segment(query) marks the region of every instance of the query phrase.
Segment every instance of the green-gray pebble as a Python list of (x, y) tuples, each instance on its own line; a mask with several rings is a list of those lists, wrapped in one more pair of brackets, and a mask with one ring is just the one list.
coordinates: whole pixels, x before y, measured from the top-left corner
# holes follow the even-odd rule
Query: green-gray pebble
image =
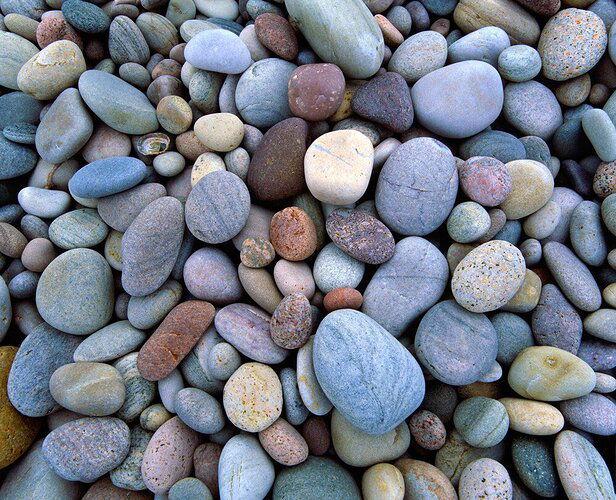
[(118, 411), (116, 416), (129, 423), (138, 418), (142, 411), (149, 406), (153, 402), (156, 395), (156, 384), (143, 378), (137, 368), (137, 352), (132, 352), (116, 361), (113, 365), (122, 377), (126, 389), (124, 403)]
[(463, 401), (457, 407), (453, 417), (455, 426), (466, 442), (472, 446), (483, 448), (494, 446), (502, 441), (508, 432), (509, 426), (509, 418), (506, 409), (503, 404), (494, 399), (481, 396), (476, 396)]
[(131, 429), (130, 434), (130, 446), (128, 455), (120, 465), (110, 472), (110, 478), (112, 482), (116, 487), (134, 491), (146, 490), (146, 486), (142, 479), (141, 468), (144, 453), (151, 438), (153, 433), (143, 429), (138, 425)]
[(134, 328), (128, 321), (124, 320), (110, 324), (87, 337), (79, 346), (76, 350), (73, 356), (74, 361), (95, 361), (100, 362), (113, 360), (118, 358), (137, 349), (144, 343), (147, 338), (146, 334), (142, 331)]
[(560, 486), (552, 449), (550, 443), (534, 436), (517, 435), (513, 438), (512, 445), (512, 456), (515, 469), (523, 483), (528, 488), (534, 493), (542, 497), (556, 497), (560, 490)]
[(49, 239), (57, 246), (65, 250), (77, 248), (86, 248), (93, 247), (104, 241), (107, 236), (109, 228), (103, 221), (95, 209), (85, 208), (81, 208), (64, 214), (55, 219), (49, 226)]

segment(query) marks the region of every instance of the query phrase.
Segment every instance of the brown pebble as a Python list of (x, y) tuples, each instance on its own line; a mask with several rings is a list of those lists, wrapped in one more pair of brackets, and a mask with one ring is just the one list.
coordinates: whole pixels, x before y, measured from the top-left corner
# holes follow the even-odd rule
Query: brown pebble
[(171, 134), (181, 134), (190, 128), (192, 122), (193, 114), (189, 104), (182, 97), (173, 95), (164, 97), (160, 100), (156, 108), (157, 117), (162, 127)]
[(270, 240), (278, 255), (289, 261), (299, 261), (307, 259), (315, 252), (317, 243), (316, 228), (313, 221), (304, 211), (297, 207), (288, 207), (273, 216), (270, 227)]
[(35, 272), (42, 272), (56, 256), (56, 252), (54, 246), (51, 241), (45, 238), (35, 238), (26, 244), (21, 256), (22, 263), (26, 269)]
[(91, 38), (86, 41), (84, 48), (84, 56), (88, 61), (93, 62), (98, 62), (105, 58), (106, 52), (106, 46), (102, 39), (96, 38)]
[(588, 99), (590, 104), (596, 107), (603, 107), (606, 102), (612, 93), (606, 85), (599, 83), (592, 85)]
[(200, 155), (206, 152), (210, 152), (208, 148), (200, 142), (195, 133), (194, 130), (190, 130), (181, 134), (176, 137), (175, 144), (177, 151), (189, 161), (195, 162)]
[[(4, 222), (0, 222), (0, 253), (13, 258), (19, 258), (21, 255), (28, 242), (25, 236), (20, 231), (10, 224)], [(315, 232), (315, 240), (316, 238), (316, 230)]]
[(180, 43), (172, 48), (169, 54), (169, 57), (182, 65), (186, 62), (184, 54), (186, 43)]
[(261, 268), (266, 266), (274, 260), (276, 254), (273, 246), (269, 240), (261, 237), (255, 238), (246, 238), (242, 244), (240, 255), (240, 260), (246, 267), (253, 268)]
[(98, 160), (110, 157), (125, 156), (129, 156), (131, 151), (132, 144), (129, 136), (115, 130), (104, 124), (100, 124), (96, 129), (80, 153), (87, 162), (91, 163)]
[[(310, 121), (324, 120), (334, 114), (342, 104), (345, 93), (345, 76), (337, 65), (326, 63), (328, 64), (309, 64), (300, 66), (292, 73), (288, 83), (288, 94), (290, 109), (295, 115)], [(348, 99), (350, 115), (350, 106), (351, 94)]]
[(105, 476), (98, 480), (90, 486), (86, 493), (82, 498), (82, 500), (146, 500), (151, 498), (151, 494), (147, 491), (133, 491), (120, 488), (114, 485), (108, 476)]
[(280, 418), (266, 429), (258, 433), (258, 437), (262, 446), (272, 459), (281, 464), (287, 466), (293, 466), (305, 461), (308, 456), (309, 449), (305, 440), (299, 432), (290, 424), (285, 420)]
[(271, 13), (265, 13), (258, 16), (255, 21), (255, 32), (260, 42), (278, 56), (284, 59), (291, 61), (297, 57), (298, 51), (298, 44), (297, 37), (293, 28), (287, 19), (279, 15)]
[(615, 192), (616, 194), (616, 161), (606, 163), (601, 163), (595, 173), (593, 181), (593, 189), (597, 196), (604, 198)]
[(180, 79), (181, 69), (181, 64), (176, 61), (172, 59), (164, 59), (156, 65), (153, 70), (151, 74), (152, 79), (154, 80), (161, 76), (166, 75), (175, 77)]
[(447, 434), (444, 424), (436, 414), (426, 410), (419, 410), (411, 416), (408, 424), (411, 433), (418, 445), (427, 450), (439, 450), (445, 443)]
[(218, 465), (222, 449), (221, 445), (214, 443), (204, 443), (197, 447), (193, 456), (193, 461), (195, 472), (195, 477), (205, 483), (216, 499), (218, 496)]
[(445, 18), (439, 18), (430, 26), (430, 30), (435, 31), (446, 37), (449, 32), (451, 25), (450, 20)]
[(56, 41), (63, 40), (68, 40), (73, 42), (79, 46), (79, 48), (83, 50), (83, 42), (78, 32), (60, 15), (55, 15), (53, 16), (47, 16), (41, 20), (36, 30), (36, 39), (38, 44), (41, 49)]
[(285, 296), (275, 310), (270, 321), (270, 332), (272, 340), (278, 345), (286, 349), (294, 349), (299, 348), (306, 344), (312, 332), (312, 317), (310, 303), (303, 293), (298, 292)]
[(213, 320), (215, 313), (214, 307), (208, 302), (196, 300), (189, 300), (178, 305), (171, 310), (149, 339), (140, 349), (137, 361), (137, 367), (142, 377), (151, 381), (161, 380), (172, 372), (196, 344)]
[(374, 16), (381, 31), (383, 35), (384, 40), (387, 45), (392, 47), (396, 47), (404, 42), (404, 36), (400, 32), (386, 17), (381, 14), (378, 14)]
[(359, 291), (353, 288), (337, 288), (332, 290), (326, 294), (323, 300), (323, 305), (327, 312), (331, 312), (340, 309), (352, 309), (359, 310), (363, 302), (363, 296)]
[(174, 95), (184, 97), (185, 93), (185, 87), (180, 79), (169, 75), (162, 75), (155, 79), (148, 87), (146, 93), (147, 97), (155, 106), (166, 96)]
[(324, 418), (316, 416), (310, 416), (305, 422), (302, 427), (301, 433), (307, 444), (311, 455), (320, 456), (324, 455), (328, 450), (330, 446), (331, 440), (330, 432), (327, 424)]

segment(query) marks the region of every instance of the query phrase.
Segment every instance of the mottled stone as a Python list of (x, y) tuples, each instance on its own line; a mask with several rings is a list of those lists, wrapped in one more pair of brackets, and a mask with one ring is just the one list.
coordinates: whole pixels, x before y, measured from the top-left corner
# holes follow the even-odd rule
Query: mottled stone
[(562, 294), (558, 287), (548, 283), (542, 288), (540, 300), (532, 315), (532, 328), (535, 339), (539, 345), (546, 345), (560, 348), (573, 354), (577, 353), (582, 338), (582, 320), (575, 309)]

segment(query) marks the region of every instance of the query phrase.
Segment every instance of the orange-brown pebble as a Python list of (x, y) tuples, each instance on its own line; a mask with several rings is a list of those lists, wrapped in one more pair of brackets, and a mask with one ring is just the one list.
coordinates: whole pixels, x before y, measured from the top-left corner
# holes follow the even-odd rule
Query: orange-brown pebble
[(214, 495), (219, 491), (218, 482), (218, 465), (222, 451), (222, 446), (216, 443), (204, 443), (197, 447), (193, 456), (193, 461), (195, 472), (195, 477), (204, 483)]
[(436, 414), (426, 410), (419, 410), (411, 416), (408, 423), (411, 434), (419, 446), (428, 450), (439, 450), (445, 443), (447, 434), (444, 424)]
[(324, 455), (329, 449), (331, 441), (330, 431), (326, 422), (322, 417), (314, 416), (310, 416), (303, 425), (301, 433), (307, 444), (311, 455), (320, 456)]
[(404, 36), (400, 32), (386, 17), (380, 14), (374, 16), (381, 31), (383, 35), (385, 43), (389, 46), (396, 47), (401, 44), (404, 40)]
[(288, 207), (273, 216), (270, 227), (270, 240), (276, 251), (283, 258), (290, 261), (299, 261), (307, 259), (315, 252), (317, 244), (317, 239), (316, 228), (311, 218), (301, 209), (297, 207)]
[(326, 294), (323, 300), (323, 305), (327, 312), (331, 312), (340, 309), (354, 309), (359, 310), (363, 302), (363, 296), (359, 291), (353, 288), (337, 288), (332, 290)]
[(286, 466), (294, 466), (306, 460), (309, 451), (307, 443), (300, 433), (290, 424), (285, 420), (280, 418), (266, 429), (258, 433), (259, 440), (265, 451), (277, 462)]
[(177, 151), (189, 161), (194, 162), (202, 154), (210, 150), (200, 142), (193, 130), (190, 130), (181, 134), (176, 137), (175, 144)]
[(165, 75), (172, 76), (178, 78), (180, 77), (181, 69), (182, 65), (173, 59), (163, 59), (153, 68), (151, 76), (153, 80), (161, 76)]
[(174, 60), (181, 64), (183, 64), (186, 62), (184, 54), (186, 43), (182, 43), (177, 45), (172, 48), (169, 54), (169, 57)]

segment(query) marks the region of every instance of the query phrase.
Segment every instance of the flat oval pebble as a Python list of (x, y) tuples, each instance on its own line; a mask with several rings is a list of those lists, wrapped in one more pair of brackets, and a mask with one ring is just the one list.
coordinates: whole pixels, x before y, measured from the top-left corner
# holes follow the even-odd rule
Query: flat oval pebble
[(49, 239), (57, 246), (65, 250), (77, 248), (86, 248), (93, 247), (101, 243), (107, 237), (108, 227), (99, 216), (96, 210), (85, 208), (68, 212), (55, 219), (49, 226)]
[(443, 67), (447, 59), (447, 42), (443, 35), (433, 30), (416, 33), (405, 40), (394, 52), (388, 64), (388, 70), (399, 74), (409, 83), (415, 83), (423, 77), (432, 72)]
[(602, 436), (610, 436), (616, 433), (616, 404), (608, 397), (593, 392), (582, 397), (561, 402), (559, 407), (566, 421), (575, 427), (583, 431)]
[(81, 169), (69, 180), (69, 189), (73, 195), (83, 198), (99, 198), (115, 194), (131, 188), (140, 183), (146, 175), (146, 166), (140, 159), (128, 157), (113, 157), (94, 161)]
[(553, 193), (554, 183), (554, 179), (548, 168), (540, 162), (532, 160), (517, 160), (508, 163), (505, 165), (511, 177), (512, 183), (511, 193), (499, 204), (509, 220), (516, 220), (534, 213), (545, 205), (550, 199)]
[(209, 434), (213, 434), (220, 431), (224, 427), (225, 421), (224, 412), (221, 405), (214, 397), (199, 389), (193, 387), (182, 389), (176, 394), (174, 404), (176, 412), (182, 421), (192, 429), (200, 433)]
[(534, 337), (538, 345), (547, 345), (560, 348), (576, 355), (579, 348), (582, 336), (582, 321), (578, 313), (563, 295), (559, 288), (552, 284), (547, 284), (542, 289), (538, 304), (532, 314), (532, 329)]
[(551, 448), (545, 441), (536, 438), (525, 436), (516, 436), (512, 442), (512, 456), (515, 469), (525, 486), (535, 493), (543, 497), (556, 497), (560, 489), (554, 458)]
[(277, 462), (286, 466), (293, 466), (305, 461), (308, 456), (308, 446), (306, 442), (299, 432), (290, 424), (285, 420), (280, 418), (267, 428), (258, 434), (260, 444), (269, 455)]
[(4, 135), (0, 134), (0, 180), (15, 178), (30, 171), (35, 167), (37, 160), (37, 154), (31, 149), (26, 146), (9, 141)]
[(223, 29), (203, 30), (189, 40), (184, 50), (184, 55), (187, 62), (199, 69), (228, 74), (239, 74), (244, 72), (252, 63), (250, 52), (242, 40), (235, 34)]
[(453, 500), (457, 499), (457, 494), (448, 477), (436, 467), (429, 463), (418, 460), (404, 458), (397, 461), (395, 465), (401, 472), (404, 480), (405, 494), (412, 498), (436, 498), (444, 500)]
[(503, 440), (509, 429), (509, 418), (505, 406), (497, 400), (480, 396), (476, 396), (465, 400), (458, 405), (454, 414), (454, 425), (463, 437), (466, 442), (472, 446), (483, 448), (487, 448), (495, 445)]
[(482, 458), (467, 465), (462, 472), (458, 489), (459, 491), (459, 498), (463, 500), (475, 498), (479, 492), (489, 498), (512, 498), (512, 484), (511, 479), (507, 470), (502, 464), (490, 458)]
[(564, 419), (562, 413), (555, 407), (547, 403), (542, 402), (510, 397), (506, 397), (499, 400), (505, 407), (509, 418), (510, 428), (514, 431), (530, 435), (540, 436), (556, 434), (564, 427)]
[(130, 323), (135, 327), (141, 329), (148, 329), (158, 325), (167, 314), (180, 300), (182, 293), (182, 287), (177, 281), (169, 280), (153, 293), (142, 297), (130, 297), (128, 305), (127, 316)]
[(73, 358), (76, 362), (88, 361), (93, 362), (109, 361), (120, 357), (138, 348), (146, 339), (146, 334), (142, 331), (135, 328), (127, 321), (123, 320), (109, 325), (87, 337), (78, 347), (75, 351)]
[(298, 67), (292, 74), (288, 83), (288, 95), (290, 108), (294, 115), (310, 121), (315, 121), (326, 119), (337, 111), (342, 102), (345, 89), (345, 81), (344, 74), (335, 64), (305, 64)]
[(296, 292), (285, 297), (277, 307), (272, 316), (270, 322), (270, 335), (274, 343), (286, 349), (293, 349), (301, 347), (306, 343), (312, 332), (312, 314), (309, 301), (304, 294)]
[(90, 483), (101, 477), (122, 463), (129, 451), (130, 443), (130, 434), (128, 426), (121, 420), (116, 418), (82, 418), (71, 421), (52, 431), (43, 442), (43, 453), (46, 460), (56, 474), (70, 481), (78, 481)]
[(503, 163), (495, 158), (480, 156), (474, 156), (465, 161), (458, 170), (460, 186), (466, 195), (474, 201), (484, 206), (492, 207), (500, 205), (508, 196), (512, 189), (512, 179), (510, 173)]
[(601, 222), (600, 205), (589, 200), (585, 200), (576, 207), (571, 215), (569, 231), (572, 246), (575, 252), (587, 265), (596, 266), (600, 265), (605, 261), (608, 251)]
[(314, 336), (311, 336), (306, 344), (301, 347), (298, 351), (297, 358), (297, 379), (298, 389), (303, 403), (310, 412), (316, 415), (326, 415), (332, 408), (332, 404), (322, 389), (316, 376), (313, 362), (314, 354)]

